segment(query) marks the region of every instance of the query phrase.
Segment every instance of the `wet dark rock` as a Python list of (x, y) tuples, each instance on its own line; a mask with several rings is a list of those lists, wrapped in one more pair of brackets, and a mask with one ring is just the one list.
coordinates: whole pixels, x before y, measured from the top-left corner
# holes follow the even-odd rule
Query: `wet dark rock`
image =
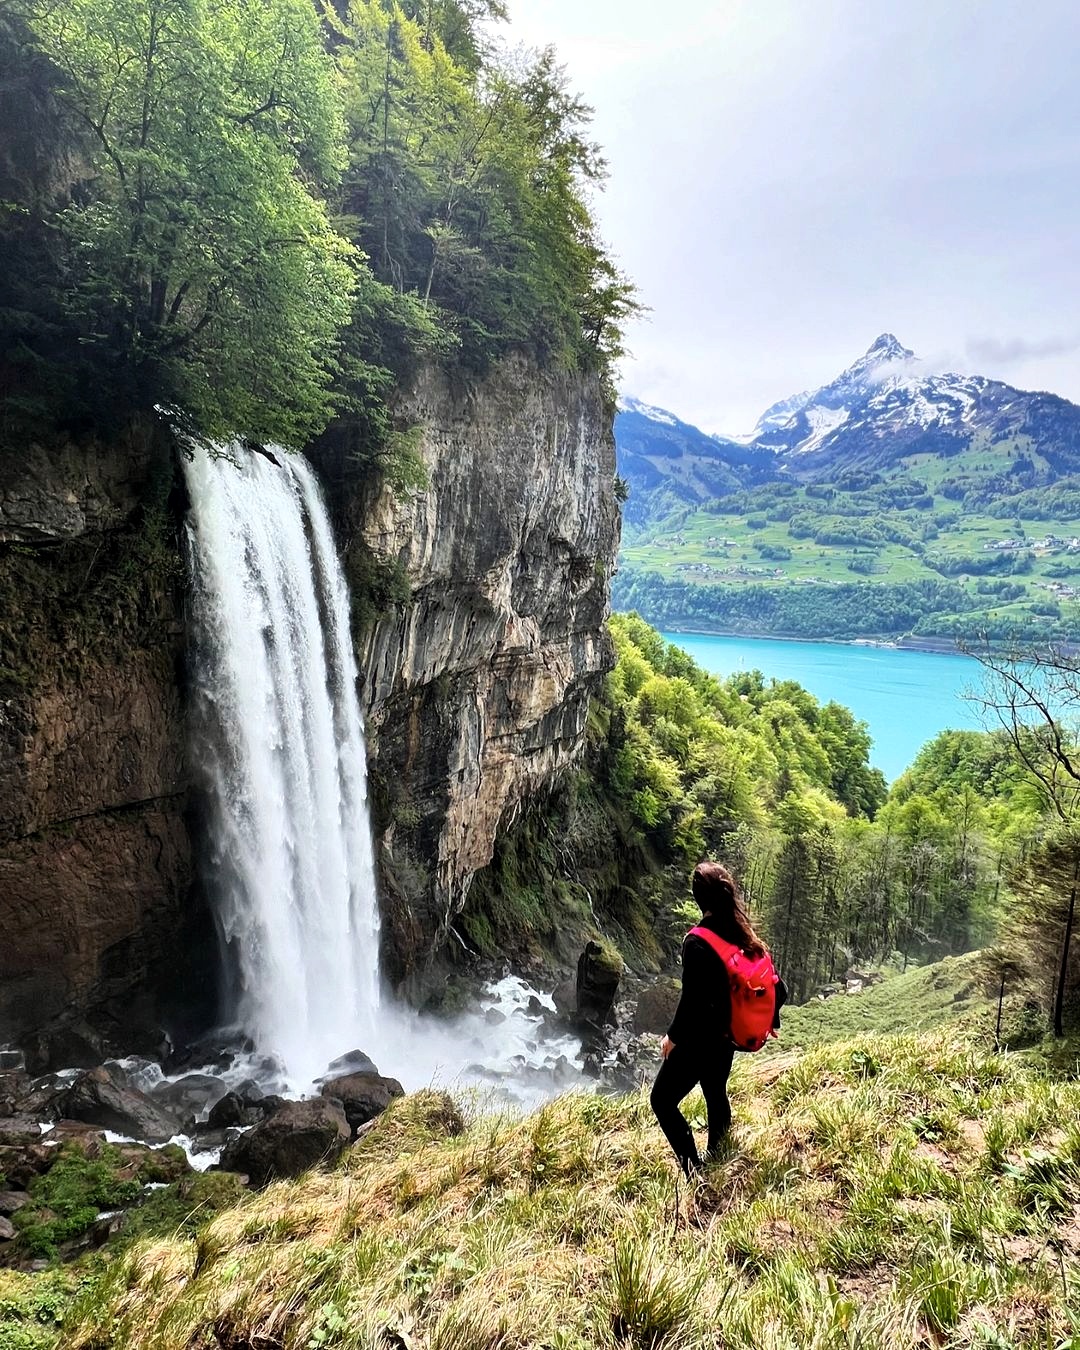
[(564, 1055), (560, 1055), (550, 1067), (553, 1079), (558, 1086), (565, 1087), (570, 1086), (579, 1081), (580, 1073), (576, 1066)]
[(506, 1014), (497, 1008), (493, 1007), (487, 1010), (484, 1015), (485, 1022), (490, 1025), (499, 1025), (507, 1021)]
[(354, 1074), (378, 1074), (378, 1068), (368, 1055), (360, 1049), (355, 1049), (330, 1062), (321, 1082)]
[(210, 1108), (225, 1094), (226, 1086), (217, 1076), (201, 1073), (191, 1073), (173, 1081), (163, 1082), (154, 1087), (151, 1092), (152, 1099), (166, 1110), (184, 1119), (190, 1116), (197, 1116)]
[(251, 1105), (269, 1100), (264, 1087), (254, 1078), (248, 1078), (243, 1080), (231, 1090), (247, 1105)]
[(31, 1080), (29, 1076), (22, 1068), (0, 1071), (0, 1117), (10, 1117), (16, 1114), (19, 1102), (29, 1093)]
[(42, 1138), (43, 1144), (53, 1148), (63, 1145), (77, 1150), (90, 1160), (99, 1157), (107, 1144), (103, 1130), (85, 1122), (72, 1120), (61, 1120), (54, 1123), (52, 1127)]
[(235, 1092), (229, 1091), (217, 1101), (209, 1113), (206, 1123), (210, 1130), (232, 1127), (254, 1125), (261, 1116), (261, 1112), (258, 1117), (253, 1112)]
[(70, 1087), (76, 1075), (69, 1073), (52, 1073), (33, 1079), (25, 1092), (17, 1101), (15, 1114), (42, 1120), (55, 1120), (63, 1113), (61, 1105), (62, 1096)]
[(633, 1018), (633, 1029), (636, 1033), (665, 1034), (672, 1020), (681, 995), (681, 984), (673, 979), (663, 979), (645, 988), (639, 996)]
[(333, 1163), (351, 1140), (351, 1128), (340, 1105), (321, 1097), (301, 1102), (287, 1102), (254, 1128), (230, 1142), (223, 1151), (220, 1164), (222, 1170), (246, 1174), (253, 1185), (261, 1186), (276, 1178), (294, 1177), (321, 1163)]
[(224, 1130), (231, 1126), (258, 1125), (259, 1121), (285, 1105), (285, 1099), (270, 1093), (259, 1092), (257, 1084), (251, 1083), (244, 1092), (226, 1092), (207, 1117), (207, 1125), (213, 1130)]
[(601, 1057), (598, 1053), (594, 1052), (584, 1056), (582, 1072), (584, 1076), (596, 1080), (600, 1079), (602, 1071), (602, 1061)]
[(376, 1073), (353, 1073), (324, 1083), (320, 1090), (322, 1097), (340, 1102), (351, 1129), (355, 1131), (386, 1109), (392, 1099), (404, 1095), (404, 1089), (396, 1079), (384, 1077)]
[(151, 1093), (161, 1080), (162, 1072), (160, 1064), (149, 1057), (132, 1055), (123, 1059), (106, 1059), (102, 1065), (114, 1081), (126, 1087), (145, 1093)]
[(17, 1115), (12, 1117), (0, 1118), (0, 1145), (11, 1143), (24, 1143), (35, 1142), (40, 1139), (41, 1133), (38, 1121), (33, 1117), (25, 1115)]
[(557, 1014), (564, 1020), (571, 1023), (576, 1019), (577, 1005), (577, 987), (576, 980), (571, 977), (567, 977), (556, 986), (552, 995)]
[(175, 1074), (185, 1071), (204, 1071), (211, 1068), (220, 1071), (230, 1069), (239, 1054), (251, 1054), (254, 1050), (254, 1042), (248, 1037), (241, 1036), (236, 1030), (219, 1029), (175, 1050), (165, 1061), (163, 1068), (168, 1074)]
[(58, 1098), (64, 1117), (88, 1123), (149, 1143), (165, 1142), (180, 1132), (181, 1122), (180, 1117), (146, 1094), (120, 1083), (102, 1066), (79, 1076)]
[(528, 1000), (525, 1011), (528, 1015), (537, 1017), (544, 1016), (548, 1010), (536, 994), (531, 994)]
[(258, 1082), (263, 1085), (263, 1090), (286, 1090), (286, 1067), (284, 1061), (276, 1055), (268, 1054), (259, 1057), (251, 1063), (258, 1076)]
[(623, 971), (622, 959), (613, 949), (597, 941), (589, 941), (578, 960), (576, 984), (576, 1022), (584, 1027), (601, 1028), (614, 1024), (613, 1009)]
[[(111, 1050), (106, 1040), (79, 1016), (61, 1012), (59, 1018), (49, 1025), (41, 1028), (28, 1040), (28, 1066), (31, 1072), (37, 1074), (64, 1069), (86, 1069), (99, 1065)], [(53, 880), (53, 886), (63, 886), (65, 878), (62, 873)], [(43, 982), (47, 984), (54, 972), (50, 971)], [(102, 839), (94, 841), (105, 845), (113, 842)], [(135, 864), (141, 873), (141, 858)]]
[(0, 1190), (0, 1215), (9, 1216), (13, 1214), (30, 1202), (30, 1197), (25, 1191)]
[(205, 1123), (196, 1126), (194, 1136), (198, 1149), (202, 1151), (208, 1151), (214, 1149), (220, 1150), (239, 1136), (241, 1131), (235, 1127), (217, 1129), (211, 1128)]

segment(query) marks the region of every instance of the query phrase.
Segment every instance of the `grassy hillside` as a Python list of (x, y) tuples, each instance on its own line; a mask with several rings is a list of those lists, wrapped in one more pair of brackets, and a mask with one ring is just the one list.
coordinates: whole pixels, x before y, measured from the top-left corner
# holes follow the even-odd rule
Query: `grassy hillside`
[[(786, 1010), (782, 1041), (760, 1056), (739, 1056), (731, 1085), (736, 1123), (727, 1153), (690, 1186), (680, 1181), (643, 1093), (617, 1098), (570, 1093), (525, 1119), (493, 1113), (488, 1102), (427, 1091), (396, 1101), (333, 1169), (271, 1186), (223, 1210), (141, 1217), (128, 1243), (37, 1274), (0, 1271), (0, 1350), (509, 1350), (513, 1347), (774, 1350), (1080, 1350), (1080, 1075), (1048, 1073), (1041, 1055), (990, 1052), (994, 1007), (973, 954), (896, 975), (858, 995)], [(696, 1093), (684, 1105), (697, 1129), (704, 1128), (704, 1104)], [(1021, 993), (1007, 1001), (1006, 1021), (1023, 1016)]]
[[(1080, 1340), (1080, 1084), (1050, 1081), (1018, 1060), (939, 1038), (865, 1036), (771, 1059), (742, 1059), (735, 1076), (736, 1126), (730, 1152), (698, 1184), (680, 1187), (644, 1097), (566, 1096), (526, 1119), (494, 1118), (475, 1108), (463, 1118), (446, 1096), (429, 1091), (395, 1103), (335, 1170), (272, 1186), (190, 1234), (179, 1232), (139, 1244), (117, 1258), (81, 1291), (68, 1315), (60, 1342), (73, 1350), (112, 1347), (431, 1347), (435, 1350), (535, 1346), (562, 1350), (597, 1345), (897, 1350), (918, 1346), (1076, 1348)], [(19, 1339), (13, 1308), (29, 1296), (24, 1276), (0, 1286), (8, 1301), (7, 1348), (46, 1342)]]
[[(987, 995), (979, 968), (980, 953), (974, 952), (895, 974), (853, 996), (837, 995), (823, 1001), (813, 1001), (784, 1011), (781, 1043), (784, 1048), (806, 1048), (850, 1038), (865, 1033), (885, 1034), (924, 1033), (949, 1026), (953, 1035), (961, 1027), (981, 1034), (984, 1045), (993, 1041), (989, 1033), (997, 1004)], [(1011, 1022), (1018, 1014), (1015, 996), (1010, 996), (1006, 1006)]]

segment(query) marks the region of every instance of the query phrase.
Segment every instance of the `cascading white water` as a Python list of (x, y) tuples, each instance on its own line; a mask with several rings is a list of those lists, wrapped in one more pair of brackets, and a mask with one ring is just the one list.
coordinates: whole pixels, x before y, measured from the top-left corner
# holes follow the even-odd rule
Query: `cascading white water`
[(580, 1040), (550, 1028), (535, 1010), (534, 991), (512, 976), (486, 988), (476, 1010), (449, 1024), (380, 1000), (378, 910), (366, 791), (365, 747), (349, 621), (349, 600), (317, 480), (305, 459), (276, 450), (276, 462), (247, 449), (194, 447), (184, 469), (191, 501), (188, 536), (193, 585), (193, 750), (210, 798), (210, 878), (222, 934), (233, 950), (238, 977), (236, 1018), (270, 1065), (241, 1058), (226, 1073), (237, 1081), (253, 1071), (276, 1090), (309, 1091), (333, 1059), (358, 1047), (374, 1055), (380, 1068), (413, 1089), (434, 1081), (482, 1087), (524, 1106), (580, 1082)]
[(305, 459), (276, 451), (277, 463), (247, 449), (219, 450), (198, 446), (184, 466), (191, 504), (189, 539), (194, 589), (195, 754), (211, 798), (212, 881), (222, 934), (235, 952), (239, 975), (238, 1016), (260, 1052), (281, 1059), (286, 1079), (297, 1085), (309, 1083), (343, 1052), (372, 1042), (379, 1010), (378, 914), (367, 802), (364, 732), (356, 691), (357, 671), (350, 637), (348, 596), (318, 484)]

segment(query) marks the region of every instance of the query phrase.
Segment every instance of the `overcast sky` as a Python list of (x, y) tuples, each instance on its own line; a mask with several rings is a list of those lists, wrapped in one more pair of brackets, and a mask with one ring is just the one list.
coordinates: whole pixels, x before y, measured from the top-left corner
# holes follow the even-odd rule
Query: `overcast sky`
[(621, 387), (712, 431), (744, 433), (771, 401), (830, 380), (885, 330), (931, 361), (1080, 399), (1080, 0), (605, 0), (511, 0), (510, 41), (556, 45), (573, 83), (595, 107), (595, 133), (610, 160), (610, 183), (596, 203), (604, 237), (653, 313), (633, 328)]

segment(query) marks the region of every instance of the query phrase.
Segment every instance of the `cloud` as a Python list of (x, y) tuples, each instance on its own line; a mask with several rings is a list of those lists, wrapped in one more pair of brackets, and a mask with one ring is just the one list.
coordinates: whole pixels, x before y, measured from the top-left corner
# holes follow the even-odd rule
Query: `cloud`
[(871, 386), (881, 385), (894, 377), (905, 379), (914, 378), (936, 372), (927, 369), (927, 363), (917, 357), (909, 358), (897, 358), (882, 362), (864, 375), (865, 383)]
[(1000, 364), (1012, 364), (1052, 357), (1068, 355), (1080, 349), (1080, 335), (1066, 338), (1059, 337), (1031, 340), (1020, 338), (1001, 339), (989, 337), (968, 339), (966, 346), (968, 358), (973, 361)]

